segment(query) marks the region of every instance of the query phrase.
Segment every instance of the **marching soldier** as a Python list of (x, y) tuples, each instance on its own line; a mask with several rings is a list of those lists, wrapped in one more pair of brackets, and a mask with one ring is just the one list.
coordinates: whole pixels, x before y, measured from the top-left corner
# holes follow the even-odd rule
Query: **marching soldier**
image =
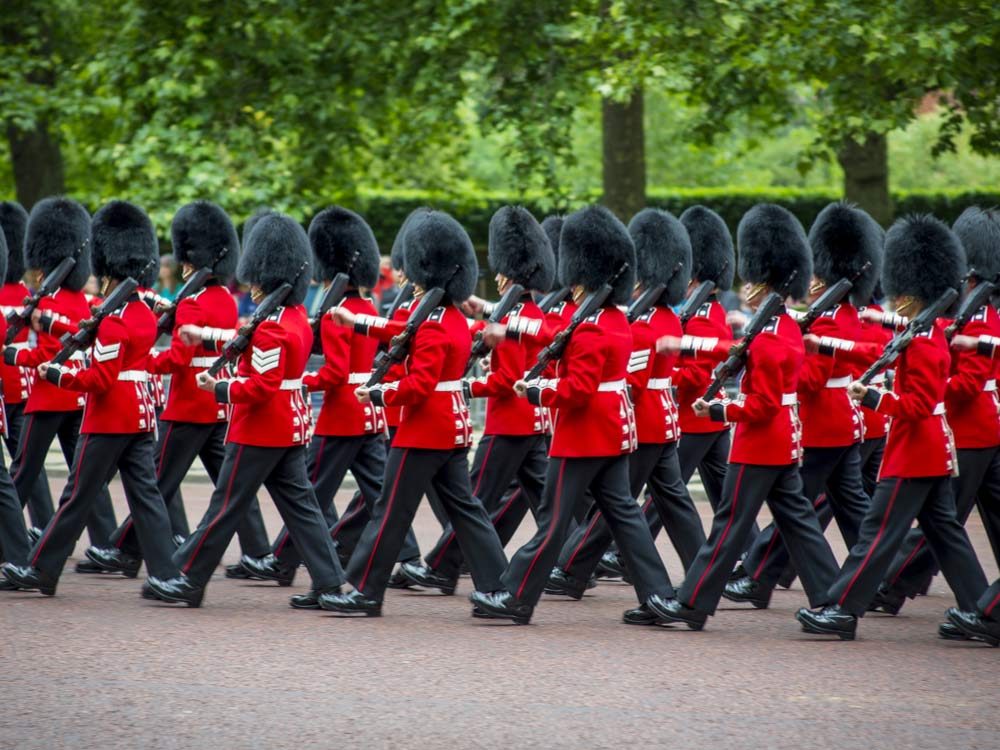
[[(633, 218), (628, 228), (636, 249), (640, 289), (644, 291), (663, 286), (662, 295), (646, 310), (636, 310), (637, 317), (631, 326), (633, 341), (628, 380), (635, 409), (638, 447), (629, 459), (629, 480), (632, 497), (639, 497), (647, 483), (656, 510), (685, 569), (691, 563), (705, 539), (700, 518), (685, 487), (677, 455), (677, 443), (680, 436), (677, 407), (672, 394), (672, 376), (677, 358), (676, 354), (656, 353), (656, 341), (665, 336), (679, 337), (682, 332), (680, 320), (671, 308), (682, 301), (690, 280), (692, 257), (690, 240), (684, 225), (669, 213), (655, 209), (645, 209)], [(613, 539), (609, 528), (599, 509), (566, 540), (546, 588), (546, 593), (557, 593), (580, 599), (592, 574)], [(653, 625), (656, 619), (647, 614), (642, 622)]]
[(559, 276), (572, 290), (578, 305), (587, 293), (594, 293), (613, 281), (611, 292), (600, 309), (577, 326), (557, 367), (557, 379), (515, 383), (515, 388), (533, 405), (555, 409), (555, 419), (544, 493), (537, 513), (538, 533), (515, 554), (502, 579), (502, 589), (492, 592), (479, 586), (471, 596), (476, 617), (509, 619), (519, 624), (528, 624), (563, 544), (576, 506), (589, 488), (625, 558), (641, 607), (649, 598), (672, 596), (673, 590), (641, 512), (629, 489), (629, 457), (636, 445), (635, 415), (627, 391), (627, 371), (632, 352), (632, 337), (627, 318), (616, 305), (626, 303), (634, 286), (636, 258), (634, 245), (626, 227), (604, 207), (596, 206), (579, 210), (564, 221), (560, 243)]
[[(518, 397), (512, 387), (535, 364), (540, 346), (530, 338), (522, 341), (511, 338), (494, 347), (490, 355), (489, 374), (483, 379), (467, 381), (468, 396), (487, 399), (485, 429), (473, 459), (470, 480), (474, 497), (478, 498), (494, 522), (505, 517), (498, 512), (504, 494), (515, 479), (524, 497), (518, 501), (536, 508), (543, 489), (547, 449), (545, 440), (546, 418), (543, 409)], [(506, 206), (496, 212), (490, 222), (488, 260), (496, 276), (498, 291), (504, 295), (512, 285), (520, 285), (525, 290), (514, 308), (501, 322), (509, 329), (540, 324), (544, 315), (532, 298), (532, 292), (547, 292), (555, 277), (555, 258), (548, 238), (534, 217), (523, 207)], [(404, 563), (400, 569), (414, 584), (440, 590), (446, 594), (454, 593), (462, 562), (462, 551), (450, 524), (425, 558), (426, 564)]]
[[(892, 418), (878, 485), (856, 543), (818, 610), (800, 609), (796, 616), (805, 632), (834, 635), (846, 640), (854, 639), (858, 618), (864, 615), (914, 519), (918, 521), (955, 595), (960, 609), (972, 610), (988, 584), (963, 527), (956, 514), (951, 478), (957, 468), (952, 434), (945, 416), (945, 402), (951, 359), (945, 334), (933, 325), (926, 333), (918, 334), (897, 360), (894, 390), (887, 392), (855, 382), (848, 389), (853, 399)], [(959, 289), (966, 262), (960, 240), (944, 224), (930, 216), (913, 216), (897, 221), (886, 235), (883, 284), (898, 314), (913, 318), (950, 288)], [(850, 350), (854, 344), (827, 340), (821, 350), (836, 354), (841, 348)]]
[[(38, 375), (53, 387), (87, 395), (80, 436), (58, 510), (29, 554), (27, 566), (6, 564), (1, 568), (7, 579), (21, 589), (36, 589), (48, 596), (54, 595), (61, 571), (107, 482), (119, 472), (149, 570), (156, 575), (169, 576), (177, 572), (171, 558), (170, 526), (164, 503), (153, 478), (155, 415), (148, 388), (145, 363), (156, 336), (156, 319), (135, 293), (124, 305), (102, 319), (96, 328), (90, 366), (84, 369), (41, 362)], [(93, 249), (94, 271), (103, 281), (105, 296), (126, 279), (140, 277), (145, 267), (157, 260), (158, 246), (153, 225), (143, 210), (125, 201), (111, 201), (95, 214), (93, 224)]]
[[(328, 525), (332, 528), (338, 519), (333, 499), (349, 469), (362, 492), (372, 505), (381, 491), (385, 459), (383, 411), (370, 404), (359, 404), (353, 391), (368, 380), (378, 342), (339, 325), (327, 314), (319, 324), (324, 365), (318, 372), (306, 374), (303, 380), (307, 390), (323, 392), (323, 402), (308, 452), (308, 474)], [(329, 283), (340, 273), (346, 274), (349, 280), (344, 299), (337, 305), (357, 315), (375, 316), (375, 305), (361, 294), (377, 282), (380, 259), (375, 237), (363, 218), (348, 209), (333, 207), (321, 211), (311, 222), (308, 233), (319, 280)], [(244, 560), (243, 565), (254, 577), (290, 583), (302, 558), (288, 529), (283, 527), (272, 546), (272, 554), (261, 560)], [(318, 603), (314, 600), (298, 604), (304, 608), (318, 608)]]
[[(314, 592), (339, 590), (343, 577), (326, 524), (308, 480), (306, 461), (310, 414), (302, 393), (302, 377), (312, 346), (312, 330), (303, 305), (311, 269), (309, 240), (301, 226), (288, 216), (270, 213), (261, 216), (247, 233), (237, 275), (258, 303), (287, 284), (292, 288), (273, 313), (250, 333), (247, 350), (240, 355), (234, 378), (215, 379), (206, 371), (197, 376), (198, 387), (213, 393), (218, 404), (233, 404), (223, 461), (209, 507), (195, 531), (173, 556), (181, 575), (165, 579), (150, 575), (146, 596), (199, 608), (212, 574), (261, 486), (265, 486), (294, 537), (312, 578)], [(224, 332), (205, 329), (200, 333), (205, 341), (226, 339)]]
[[(958, 520), (963, 523), (968, 519), (974, 505), (978, 503), (996, 558), (1000, 563), (1000, 527), (990, 526), (1000, 509), (1000, 423), (996, 384), (1000, 363), (971, 352), (955, 351), (944, 399), (948, 424), (953, 432), (959, 473), (951, 482)], [(896, 615), (908, 597), (912, 598), (926, 589), (938, 567), (923, 532), (918, 528), (910, 531), (889, 570), (875, 601), (875, 607)], [(995, 281), (1000, 275), (1000, 211), (974, 208), (966, 209), (952, 227), (964, 247), (969, 271), (968, 294), (980, 283)], [(1000, 336), (1000, 317), (992, 303), (986, 303), (961, 330), (965, 336)]]
[[(347, 575), (355, 589), (348, 594), (326, 594), (318, 597), (321, 608), (343, 615), (380, 616), (385, 588), (417, 507), (428, 485), (435, 489), (447, 512), (476, 585), (493, 590), (500, 587), (500, 576), (506, 561), (502, 547), (481, 503), (471, 495), (466, 455), (473, 436), (462, 380), (472, 346), (468, 323), (457, 305), (468, 298), (475, 286), (479, 271), (471, 241), (463, 228), (449, 215), (431, 210), (416, 217), (403, 235), (405, 273), (420, 294), (437, 287), (445, 292), (441, 303), (418, 328), (412, 340), (405, 373), (398, 381), (355, 389), (359, 402), (402, 407), (400, 424), (388, 453), (383, 490), (348, 565)], [(369, 325), (387, 335), (402, 328), (379, 319), (357, 323), (366, 333)]]
[[(171, 378), (167, 404), (160, 417), (161, 429), (156, 450), (156, 478), (159, 489), (168, 506), (179, 501), (177, 492), (196, 458), (200, 458), (212, 481), (217, 483), (225, 455), (225, 437), (228, 426), (228, 408), (216, 401), (213, 395), (198, 387), (196, 377), (214, 362), (215, 348), (200, 342), (188, 343), (181, 334), (185, 327), (196, 327), (203, 337), (211, 338), (214, 331), (232, 331), (237, 321), (236, 303), (221, 281), (233, 275), (239, 258), (239, 241), (230, 218), (220, 206), (206, 201), (197, 201), (186, 205), (177, 212), (171, 224), (172, 247), (186, 279), (203, 267), (212, 271), (202, 290), (178, 302), (170, 348), (150, 355), (146, 368), (153, 374), (169, 374)], [(108, 570), (135, 577), (141, 564), (141, 554), (132, 519), (128, 518), (115, 532), (108, 547), (92, 546), (86, 552), (88, 558)], [(260, 557), (267, 554), (267, 541), (259, 506), (254, 499), (250, 510), (237, 529), (244, 555)], [(179, 533), (175, 516), (172, 522), (174, 535)]]
[[(60, 349), (60, 336), (77, 331), (77, 322), (90, 317), (91, 310), (83, 290), (91, 273), (91, 218), (82, 206), (66, 197), (46, 198), (34, 206), (29, 217), (25, 234), (25, 263), (38, 283), (66, 258), (76, 258), (72, 269), (54, 293), (40, 300), (31, 322), (37, 333), (37, 344), (30, 349), (18, 344), (4, 348), (4, 360), (7, 365), (35, 368), (51, 359)], [(72, 463), (81, 426), (84, 398), (82, 393), (61, 389), (39, 377), (34, 377), (24, 409), (25, 421), (10, 471), (22, 505), (32, 496), (53, 439), (58, 438), (67, 466)], [(116, 525), (110, 494), (104, 487), (94, 504), (87, 526), (91, 543), (106, 544)], [(66, 366), (70, 369), (78, 367), (84, 360), (80, 352)]]
[[(0, 289), (0, 314), (5, 315), (13, 311), (20, 310), (30, 292), (23, 280), (25, 274), (24, 251), (24, 238), (28, 215), (22, 206), (15, 202), (5, 201), (0, 203), (0, 226), (5, 236), (8, 253), (7, 269), (4, 283)], [(15, 456), (26, 417), (24, 411), (33, 378), (33, 371), (27, 368), (0, 363), (7, 432), (3, 439), (11, 457)], [(43, 468), (29, 494), (26, 505), (34, 528), (43, 528), (54, 512), (47, 476)], [(13, 346), (27, 349), (30, 331), (26, 327), (14, 339)]]
[[(856, 366), (816, 353), (807, 353), (798, 380), (799, 417), (802, 423), (803, 458), (800, 473), (806, 498), (815, 503), (821, 495), (829, 505), (849, 549), (856, 542), (859, 526), (870, 502), (862, 482), (860, 445), (863, 438), (863, 416), (846, 392), (853, 375), (861, 374)], [(823, 314), (810, 327), (810, 334), (858, 341), (863, 335), (856, 305), (869, 302), (882, 266), (882, 232), (874, 220), (864, 211), (845, 203), (831, 203), (820, 212), (808, 233), (814, 262), (814, 276), (809, 292), (809, 302), (817, 300), (827, 289), (845, 278), (854, 282), (848, 298)], [(743, 562), (744, 577), (729, 582), (723, 595), (729, 600), (752, 603), (755, 608), (769, 607), (772, 591), (790, 559), (773, 522), (757, 536)], [(819, 518), (824, 529), (831, 516)]]
[[(811, 503), (803, 496), (799, 467), (801, 456), (801, 427), (796, 413), (798, 379), (805, 355), (798, 324), (782, 310), (749, 345), (738, 398), (733, 402), (697, 399), (692, 406), (699, 416), (721, 422), (735, 422), (730, 464), (724, 481), (722, 501), (715, 514), (710, 535), (687, 572), (685, 580), (675, 599), (652, 598), (647, 605), (663, 623), (684, 623), (692, 630), (702, 630), (708, 616), (714, 613), (732, 569), (745, 545), (753, 520), (766, 499), (812, 602), (820, 604), (837, 569), (835, 559), (822, 533)], [(771, 292), (788, 286), (788, 294), (796, 300), (805, 296), (812, 271), (812, 260), (806, 235), (797, 219), (786, 210), (773, 204), (758, 204), (745, 214), (738, 227), (739, 273), (748, 284), (747, 301), (755, 310)], [(690, 338), (681, 344), (687, 352), (728, 349), (728, 344), (714, 339)]]

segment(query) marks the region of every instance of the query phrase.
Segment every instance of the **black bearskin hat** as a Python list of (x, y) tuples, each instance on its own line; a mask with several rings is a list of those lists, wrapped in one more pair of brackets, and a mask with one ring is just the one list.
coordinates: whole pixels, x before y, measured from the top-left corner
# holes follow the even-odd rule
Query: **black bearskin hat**
[(911, 215), (898, 220), (890, 227), (885, 237), (885, 257), (882, 281), (886, 294), (891, 298), (913, 296), (926, 305), (936, 300), (949, 288), (960, 289), (966, 266), (964, 250), (958, 236), (941, 221), (930, 215)]
[(279, 215), (277, 212), (269, 208), (260, 208), (244, 222), (242, 229), (242, 247), (245, 248), (247, 240), (253, 229), (260, 220), (266, 217)]
[(551, 289), (555, 275), (555, 257), (547, 235), (532, 214), (522, 206), (503, 206), (492, 217), (489, 226), (488, 261), (493, 271), (503, 275), (529, 290), (545, 292)]
[(233, 222), (225, 211), (218, 205), (209, 201), (201, 200), (189, 203), (178, 210), (171, 224), (171, 235), (174, 254), (178, 264), (188, 263), (197, 269), (209, 267), (217, 278), (228, 278), (234, 274), (239, 258), (240, 244)]
[(968, 207), (953, 224), (952, 229), (962, 243), (965, 253), (968, 268), (979, 280), (997, 283), (1000, 272), (1000, 210), (995, 208), (983, 210), (978, 207)]
[(755, 205), (744, 214), (738, 226), (737, 239), (739, 258), (739, 273), (742, 279), (753, 284), (764, 283), (776, 290), (783, 286), (792, 271), (798, 272), (787, 294), (794, 299), (802, 299), (807, 293), (812, 278), (812, 256), (805, 231), (797, 218), (786, 209), (777, 205), (764, 203)]
[(588, 292), (598, 290), (604, 283), (609, 283), (626, 262), (629, 267), (618, 277), (608, 302), (615, 304), (626, 304), (629, 300), (635, 285), (636, 271), (636, 258), (634, 245), (626, 227), (609, 209), (600, 205), (593, 205), (576, 211), (564, 220), (560, 240), (559, 265), (558, 276), (563, 283), (569, 286), (582, 285)]
[(25, 262), (28, 268), (39, 269), (46, 275), (67, 257), (77, 257), (76, 264), (61, 286), (74, 291), (83, 290), (91, 274), (91, 219), (86, 209), (74, 200), (64, 197), (49, 197), (35, 204), (30, 213), (25, 233)]
[(362, 217), (350, 210), (335, 206), (323, 210), (313, 218), (308, 233), (316, 265), (315, 273), (319, 280), (330, 281), (339, 273), (348, 273), (351, 285), (356, 288), (373, 288), (378, 281), (380, 261), (379, 249), (372, 230)]
[(693, 261), (692, 278), (698, 282), (711, 281), (715, 283), (717, 291), (731, 290), (736, 271), (736, 260), (732, 236), (724, 220), (717, 213), (699, 204), (685, 210), (680, 216), (680, 220), (687, 230), (691, 242)]
[(273, 212), (260, 216), (245, 235), (243, 252), (237, 268), (237, 277), (242, 283), (258, 285), (267, 295), (286, 283), (290, 283), (294, 286), (284, 305), (289, 306), (301, 304), (305, 299), (311, 277), (311, 253), (308, 236), (300, 224), (290, 217)]
[(813, 251), (814, 275), (827, 286), (831, 286), (844, 278), (852, 278), (858, 274), (867, 261), (871, 264), (868, 270), (856, 279), (850, 293), (850, 299), (856, 306), (869, 304), (877, 281), (881, 275), (883, 256), (883, 232), (875, 220), (864, 211), (846, 202), (834, 202), (825, 207), (818, 215), (809, 231), (809, 240)]
[(554, 256), (556, 267), (556, 274), (553, 282), (553, 286), (562, 286), (562, 281), (558, 274), (558, 268), (559, 248), (562, 228), (564, 221), (564, 217), (560, 215), (550, 215), (541, 222), (541, 227), (548, 237)]
[[(691, 277), (692, 251), (690, 240), (684, 225), (670, 213), (656, 208), (646, 208), (639, 212), (627, 226), (634, 244), (637, 260), (637, 279), (647, 290), (661, 283), (667, 286), (658, 304), (676, 305), (683, 301)], [(682, 266), (674, 273), (678, 262)]]
[(443, 287), (447, 298), (454, 302), (461, 302), (467, 299), (474, 291), (478, 278), (478, 264), (471, 240), (463, 227), (452, 216), (440, 211), (427, 211), (415, 217), (404, 226), (403, 239), (404, 269), (409, 280), (425, 289)]
[(153, 224), (145, 211), (131, 203), (120, 200), (113, 200), (100, 208), (94, 215), (92, 223), (92, 258), (94, 275), (122, 280), (128, 277), (135, 279), (142, 286), (148, 286), (156, 276), (158, 269), (158, 244)]
[(8, 247), (4, 231), (0, 231), (0, 277), (5, 277), (8, 269)]
[(390, 253), (390, 257), (391, 267), (395, 270), (404, 270), (403, 240), (405, 234), (409, 227), (417, 217), (431, 212), (431, 209), (427, 207), (419, 207), (411, 212), (406, 218), (400, 227), (394, 239)]
[(24, 252), (24, 238), (28, 215), (24, 208), (19, 203), (11, 201), (2, 201), (0, 205), (0, 228), (5, 237), (8, 253), (8, 260), (3, 283), (17, 283), (21, 281), (25, 273)]

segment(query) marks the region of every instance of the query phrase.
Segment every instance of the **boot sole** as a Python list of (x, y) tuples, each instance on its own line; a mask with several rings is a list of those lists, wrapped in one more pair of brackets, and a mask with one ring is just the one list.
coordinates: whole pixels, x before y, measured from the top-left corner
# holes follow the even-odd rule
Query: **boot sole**
[(457, 582), (453, 585), (444, 585), (420, 579), (420, 578), (411, 574), (403, 568), (400, 571), (407, 581), (412, 584), (424, 588), (435, 589), (446, 596), (450, 596), (454, 595), (457, 587)]
[(531, 616), (522, 616), (524, 615), (515, 616), (508, 613), (501, 614), (483, 607), (477, 604), (480, 609), (480, 612), (473, 611), (473, 617), (480, 619), (507, 620), (519, 625), (530, 625)]
[(90, 554), (90, 550), (86, 549), (85, 555), (89, 561), (101, 568), (104, 572), (121, 574), (127, 578), (133, 579), (137, 578), (141, 565), (134, 569), (115, 566), (98, 559)]
[(819, 626), (805, 620), (796, 615), (796, 619), (800, 622), (803, 632), (820, 635), (834, 635), (845, 641), (854, 641), (856, 638), (856, 633), (852, 632), (846, 632)]
[(1000, 638), (994, 637), (970, 630), (958, 622), (949, 617), (949, 621), (963, 633), (968, 639), (984, 643), (995, 648), (1000, 647)]
[(722, 596), (727, 600), (736, 603), (746, 603), (751, 605), (758, 610), (769, 609), (769, 601), (764, 601), (740, 597), (723, 592)]
[(200, 608), (202, 602), (203, 596), (195, 600), (189, 600), (170, 596), (154, 589), (155, 596), (161, 601), (168, 603), (175, 603), (184, 604), (191, 608)]
[(547, 595), (560, 596), (564, 596), (577, 601), (583, 600), (584, 592), (580, 591), (573, 591), (562, 588), (547, 587), (542, 590)]
[(320, 606), (320, 609), (333, 615), (343, 617), (381, 617), (382, 615), (381, 611), (371, 611), (349, 610), (331, 609)]

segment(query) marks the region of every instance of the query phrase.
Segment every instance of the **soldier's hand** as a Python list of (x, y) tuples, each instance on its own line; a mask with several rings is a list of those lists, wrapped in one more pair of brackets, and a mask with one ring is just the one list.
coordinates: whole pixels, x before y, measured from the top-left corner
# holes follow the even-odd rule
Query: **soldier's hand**
[(44, 362), (37, 366), (37, 372), (40, 378), (44, 380), (47, 372), (50, 367), (50, 363)]
[(337, 325), (348, 327), (354, 327), (356, 318), (355, 314), (350, 311), (338, 306), (330, 311), (329, 314)]
[(978, 345), (978, 338), (976, 337), (959, 334), (954, 336), (950, 343), (952, 348), (961, 351), (972, 351), (977, 349)]
[(676, 354), (680, 352), (681, 348), (682, 338), (680, 337), (667, 335), (659, 338), (656, 343), (656, 349), (658, 353)]
[(197, 386), (201, 389), (208, 391), (213, 391), (218, 380), (211, 376), (206, 370), (197, 374), (196, 378)]
[(31, 328), (37, 332), (41, 332), (41, 323), (42, 311), (36, 308), (32, 312), (30, 322)]
[(856, 401), (861, 401), (867, 392), (869, 387), (859, 381), (855, 381), (848, 386), (848, 393), (851, 398)]
[(485, 306), (485, 301), (477, 296), (472, 295), (465, 301), (460, 306), (462, 310), (467, 316), (474, 317), (481, 315), (483, 313)]
[(365, 386), (361, 386), (356, 388), (354, 392), (355, 396), (360, 403), (365, 404), (370, 403), (370, 389)]
[(203, 339), (203, 327), (192, 324), (186, 324), (179, 327), (177, 331), (180, 340), (186, 345), (191, 346), (196, 345), (201, 343)]
[(487, 356), (483, 357), (479, 360), (479, 364), (484, 374), (489, 374), (490, 370), (491, 357)]
[(806, 353), (815, 353), (819, 351), (820, 338), (814, 334), (808, 333), (802, 337)]
[(528, 386), (527, 382), (522, 379), (515, 382), (513, 386), (513, 390), (517, 396), (522, 398), (526, 398)]
[(506, 336), (507, 326), (499, 323), (489, 324), (483, 329), (483, 340), (490, 348), (494, 348), (505, 340)]
[(859, 311), (858, 316), (861, 321), (871, 323), (881, 323), (883, 318), (883, 312), (881, 311), (870, 308), (866, 308)]
[(700, 397), (693, 402), (692, 407), (697, 417), (708, 417), (709, 415), (710, 402), (706, 401)]

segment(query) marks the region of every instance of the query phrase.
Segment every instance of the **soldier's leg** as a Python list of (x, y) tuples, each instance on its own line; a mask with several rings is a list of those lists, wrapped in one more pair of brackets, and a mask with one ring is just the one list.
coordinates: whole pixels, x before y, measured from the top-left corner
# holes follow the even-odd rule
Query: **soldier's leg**
[(977, 506), (988, 538), (990, 542), (997, 565), (1000, 566), (1000, 449), (995, 449), (991, 461), (976, 498)]
[(8, 562), (18, 565), (25, 565), (30, 547), (22, 509), (4, 459), (0, 452), (0, 561)]
[[(52, 442), (55, 438), (63, 416), (62, 412), (35, 412), (27, 414), (16, 453), (11, 466), (11, 474), (20, 502), (23, 508), (30, 497), (40, 472), (44, 470), (44, 462)], [(50, 521), (54, 511), (50, 508), (36, 516), (28, 508), (33, 525), (42, 528)], [(67, 461), (67, 468), (72, 462), (72, 453)]]
[(862, 479), (866, 495), (871, 499), (878, 482), (878, 474), (884, 453), (885, 437), (864, 440), (861, 447)]
[(977, 610), (987, 616), (993, 619), (1000, 619), (1000, 579), (997, 579), (979, 598), (977, 602)]
[[(89, 517), (86, 524), (91, 544), (100, 547), (109, 546), (111, 536), (117, 526), (115, 515), (109, 490), (105, 484), (96, 497)], [(82, 409), (81, 411), (65, 413), (57, 429), (57, 436), (65, 458), (69, 464), (74, 453), (82, 422)]]
[[(41, 524), (35, 522), (35, 526), (44, 526), (55, 511), (47, 476), (43, 465), (31, 490), (26, 502), (31, 520), (44, 520)], [(11, 459), (11, 474), (14, 470), (13, 461), (17, 454), (22, 433), (28, 416), (24, 412), (26, 401), (21, 403), (4, 405), (6, 416), (7, 434), (3, 439)]]

